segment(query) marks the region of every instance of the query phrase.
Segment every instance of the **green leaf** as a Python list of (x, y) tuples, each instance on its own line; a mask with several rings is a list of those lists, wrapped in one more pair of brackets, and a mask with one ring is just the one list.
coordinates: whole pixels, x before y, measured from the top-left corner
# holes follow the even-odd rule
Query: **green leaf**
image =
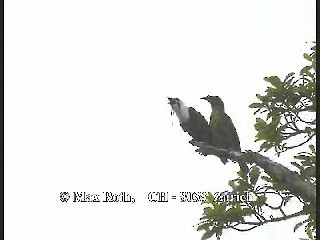
[(206, 202), (211, 204), (214, 205), (216, 204), (213, 194), (210, 192), (208, 192), (205, 197), (206, 198)]
[(310, 145), (309, 147), (313, 154), (314, 153), (315, 155), (316, 151), (314, 145)]
[(205, 218), (211, 219), (215, 214), (215, 213), (214, 209), (210, 207), (206, 207), (204, 210), (203, 216), (204, 215), (207, 217)]
[(308, 167), (303, 170), (303, 174), (306, 179), (310, 179), (311, 177), (315, 177), (316, 175), (316, 168), (314, 167)]
[(270, 83), (275, 87), (277, 88), (282, 86), (283, 84), (280, 79), (279, 77), (275, 76), (272, 76), (264, 78), (264, 80)]
[(309, 227), (306, 232), (309, 238), (312, 240), (314, 239), (313, 236), (313, 235), (312, 231)]
[(261, 94), (256, 94), (256, 96), (260, 101), (264, 101), (265, 100), (265, 96), (259, 95)]
[(302, 166), (296, 162), (291, 162), (292, 165), (296, 167), (300, 170), (302, 169)]
[(253, 103), (249, 105), (249, 108), (260, 108), (264, 106), (260, 103)]
[(287, 99), (288, 103), (292, 105), (293, 106), (294, 106), (301, 100), (301, 96), (298, 96), (300, 95), (294, 93), (294, 94), (291, 95), (287, 97)]
[(270, 147), (271, 149), (273, 145), (272, 144), (272, 143), (266, 141), (264, 142), (260, 145), (260, 150), (262, 150), (266, 151), (270, 149)]
[(293, 230), (294, 232), (303, 225), (303, 222), (300, 222), (295, 225)]
[(267, 182), (273, 183), (275, 181), (273, 179), (267, 176), (263, 176), (260, 178)]
[[(268, 136), (266, 132), (261, 131), (257, 133), (256, 137), (256, 141), (265, 140), (269, 137)], [(267, 141), (266, 144), (269, 144)]]
[(300, 72), (300, 75), (307, 74), (312, 68), (312, 66), (308, 66), (304, 67)]
[(258, 119), (257, 117), (256, 122), (254, 126), (257, 131), (258, 131), (262, 130), (266, 128), (267, 124), (263, 119), (259, 118)]
[(201, 239), (201, 240), (205, 240), (211, 238), (215, 232), (212, 230), (210, 231), (206, 231), (203, 235)]
[(306, 161), (310, 159), (310, 156), (300, 155), (296, 156), (293, 157), (296, 159), (302, 160)]
[(304, 52), (303, 56), (306, 60), (311, 61), (312, 61), (312, 58), (309, 54), (305, 53)]
[(306, 74), (308, 77), (313, 78), (314, 78), (314, 74), (309, 71), (307, 71)]
[(231, 188), (235, 190), (236, 190), (237, 186), (238, 185), (234, 182), (236, 181), (229, 181), (229, 186), (233, 187)]
[(313, 129), (309, 127), (305, 127), (305, 130), (304, 131), (308, 134), (310, 135), (314, 133), (314, 129)]
[(267, 199), (266, 196), (262, 195), (260, 196), (258, 196), (255, 203), (256, 203), (256, 205), (261, 207), (262, 206), (264, 205)]
[(204, 230), (209, 231), (209, 227), (213, 224), (209, 222), (210, 223), (205, 223), (201, 225), (198, 226), (197, 231), (199, 231)]
[(255, 185), (259, 177), (260, 173), (260, 172), (259, 168), (255, 166), (256, 167), (253, 167), (249, 173), (250, 181), (252, 185)]
[(271, 97), (276, 97), (278, 92), (277, 88), (267, 87), (267, 90), (266, 91), (268, 96)]

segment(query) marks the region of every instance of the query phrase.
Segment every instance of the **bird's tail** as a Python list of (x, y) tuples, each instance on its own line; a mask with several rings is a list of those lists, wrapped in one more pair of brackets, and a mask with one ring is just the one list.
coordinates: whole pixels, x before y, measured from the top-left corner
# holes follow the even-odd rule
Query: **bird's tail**
[[(246, 174), (250, 173), (249, 172), (249, 169), (246, 163), (244, 162), (238, 162), (241, 170)], [(220, 157), (221, 162), (224, 164), (226, 164), (228, 162), (228, 158), (222, 157)]]

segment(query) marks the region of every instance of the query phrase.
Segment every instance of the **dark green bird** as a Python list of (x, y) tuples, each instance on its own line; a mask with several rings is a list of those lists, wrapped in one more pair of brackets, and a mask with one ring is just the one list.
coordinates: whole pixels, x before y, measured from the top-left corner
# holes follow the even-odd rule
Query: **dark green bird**
[[(211, 105), (212, 111), (209, 124), (211, 131), (213, 145), (216, 147), (227, 149), (227, 150), (241, 152), (240, 141), (237, 132), (233, 123), (230, 117), (225, 113), (224, 108), (224, 104), (222, 100), (217, 96), (209, 96), (200, 98), (208, 101)], [(241, 169), (246, 173), (248, 173), (248, 166), (244, 163), (239, 164)], [(220, 158), (224, 165), (228, 161), (227, 158)]]

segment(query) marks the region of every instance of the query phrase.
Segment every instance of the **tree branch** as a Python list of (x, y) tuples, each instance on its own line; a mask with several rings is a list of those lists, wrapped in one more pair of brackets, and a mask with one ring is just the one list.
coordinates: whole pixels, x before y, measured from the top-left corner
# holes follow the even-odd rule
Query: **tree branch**
[(278, 163), (274, 162), (268, 158), (257, 153), (253, 152), (242, 153), (238, 152), (229, 152), (228, 150), (214, 147), (206, 144), (202, 142), (192, 140), (189, 142), (193, 145), (199, 147), (196, 151), (203, 155), (214, 155), (218, 157), (225, 157), (230, 159), (236, 162), (245, 162), (248, 164), (255, 164), (263, 169), (271, 178), (281, 182), (293, 195), (298, 196), (308, 202), (315, 204), (316, 202), (316, 186), (306, 181), (296, 172), (289, 169)]
[(267, 220), (266, 220), (262, 222), (243, 222), (239, 224), (255, 225), (259, 226), (270, 222), (277, 222), (287, 220), (291, 218), (292, 218), (303, 215), (303, 212), (301, 211), (290, 215), (286, 215), (282, 217), (274, 218)]

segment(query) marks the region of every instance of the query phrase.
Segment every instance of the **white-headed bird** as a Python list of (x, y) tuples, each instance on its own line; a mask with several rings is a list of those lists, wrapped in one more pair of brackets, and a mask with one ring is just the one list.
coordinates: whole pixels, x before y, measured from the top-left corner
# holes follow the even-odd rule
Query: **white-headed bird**
[(209, 145), (211, 142), (211, 132), (208, 123), (202, 115), (197, 111), (194, 108), (186, 106), (179, 98), (168, 98), (169, 102), (173, 110), (179, 119), (180, 125), (184, 131), (188, 133), (195, 141), (204, 142), (208, 143)]

